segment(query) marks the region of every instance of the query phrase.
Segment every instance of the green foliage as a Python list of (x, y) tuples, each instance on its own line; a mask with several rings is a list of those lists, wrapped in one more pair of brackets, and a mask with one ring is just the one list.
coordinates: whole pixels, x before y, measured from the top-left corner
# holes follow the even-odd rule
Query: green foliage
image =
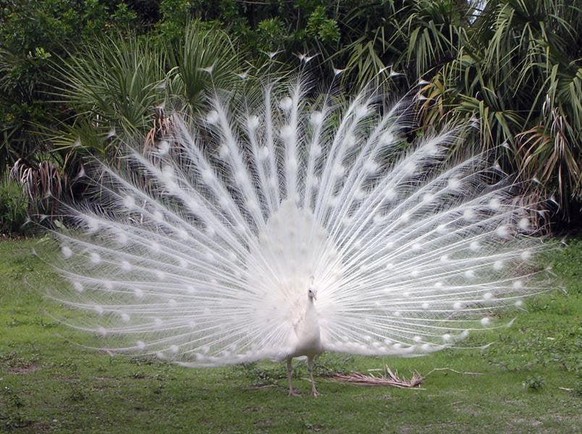
[(163, 37), (172, 40), (176, 40), (183, 36), (186, 27), (191, 18), (190, 9), (191, 7), (190, 0), (162, 0), (160, 3), (160, 11), (162, 18), (159, 22), (158, 25), (160, 33)]
[(217, 88), (233, 89), (240, 80), (235, 73), (239, 71), (240, 62), (232, 42), (224, 32), (198, 22), (192, 22), (186, 26), (179, 38), (157, 39), (121, 34), (97, 39), (67, 59), (63, 66), (56, 65), (54, 75), (58, 84), (53, 91), (53, 96), (72, 109), (72, 122), (62, 124), (55, 130), (50, 132), (53, 144), (61, 151), (71, 153), (87, 152), (110, 156), (116, 154), (118, 145), (130, 137), (156, 137), (166, 121), (163, 109), (167, 103), (170, 107), (197, 111), (204, 102), (204, 93)]
[(289, 35), (282, 19), (277, 17), (262, 20), (258, 25), (257, 32), (258, 48), (265, 51), (276, 51), (279, 49), (284, 47)]
[(234, 89), (241, 81), (236, 74), (241, 72), (242, 62), (244, 55), (240, 50), (237, 52), (231, 40), (226, 33), (216, 28), (206, 26), (199, 22), (192, 22), (186, 28), (183, 38), (167, 50), (170, 54), (168, 65), (168, 79), (170, 96), (186, 106), (189, 111), (198, 111), (203, 105), (205, 92), (210, 92), (216, 89)]
[(6, 174), (0, 179), (0, 234), (6, 235), (15, 234), (22, 234), (26, 232), (25, 225), (27, 218), (28, 201), (21, 188), (17, 183), (9, 179)]
[(311, 14), (308, 20), (306, 29), (308, 35), (316, 37), (320, 41), (324, 43), (338, 42), (341, 36), (337, 22), (335, 20), (327, 18), (325, 8), (322, 6), (318, 6)]
[(40, 2), (32, 0), (4, 2), (0, 12), (0, 163), (2, 169), (22, 157), (34, 160), (36, 154), (44, 152), (50, 144), (46, 143), (41, 133), (43, 126), (54, 122), (54, 117), (62, 119), (66, 117), (66, 111), (55, 110), (55, 106), (47, 92), (52, 85), (50, 72), (52, 64), (76, 49), (80, 43), (91, 40), (108, 29), (116, 27), (124, 28), (137, 24), (137, 15), (124, 2), (114, 0), (105, 2), (97, 0), (79, 2), (74, 0), (48, 0)]
[(425, 98), (423, 103), (424, 123), (431, 124), (472, 120), (478, 128), (476, 136), (477, 151), (496, 149), (504, 143), (502, 162), (507, 170), (517, 173), (525, 180), (536, 178), (540, 183), (542, 197), (554, 193), (557, 201), (567, 210), (571, 200), (582, 198), (582, 185), (579, 181), (582, 171), (580, 159), (582, 136), (582, 116), (580, 97), (582, 82), (582, 65), (578, 49), (582, 40), (582, 10), (565, 1), (545, 0), (523, 0), (517, 1), (498, 0), (487, 2), (483, 11), (466, 29), (465, 42), (457, 47), (455, 54), (436, 70), (425, 72), (432, 80), (420, 90)]
[(523, 383), (523, 387), (529, 391), (538, 392), (545, 386), (545, 381), (542, 376), (534, 375), (536, 376), (531, 376), (525, 379)]
[[(55, 97), (51, 92), (55, 83), (50, 72), (55, 63), (59, 72), (64, 64), (96, 62), (95, 52), (105, 49), (102, 36), (118, 45), (124, 42), (119, 33), (139, 35), (151, 49), (164, 57), (161, 67), (164, 74), (177, 67), (171, 75), (156, 78), (175, 88), (156, 93), (156, 101), (172, 92), (185, 96), (188, 105), (199, 106), (201, 91), (210, 87), (210, 80), (179, 59), (189, 50), (206, 59), (196, 67), (209, 68), (211, 55), (217, 50), (213, 87), (235, 85), (230, 74), (217, 79), (218, 71), (242, 72), (250, 69), (246, 62), (261, 71), (287, 70), (299, 67), (298, 55), (316, 55), (307, 66), (314, 80), (325, 83), (333, 77), (333, 67), (345, 71), (338, 77), (345, 95), (373, 81), (389, 92), (419, 94), (420, 120), (424, 126), (435, 127), (450, 123), (473, 124), (467, 147), (459, 152), (495, 150), (503, 167), (526, 180), (536, 178), (540, 184), (538, 195), (543, 198), (553, 194), (565, 212), (572, 201), (582, 201), (582, 147), (582, 63), (579, 48), (582, 44), (582, 8), (565, 0), (491, 0), (486, 2), (447, 0), (380, 1), (366, 0), (326, 1), (320, 0), (245, 2), (238, 1), (162, 0), (158, 2), (43, 0), (6, 1), (0, 12), (0, 168), (12, 164), (20, 157), (30, 159), (65, 142), (67, 152), (77, 140), (71, 131), (96, 127), (100, 136), (106, 135), (111, 120), (97, 122), (88, 113), (103, 115), (104, 109), (98, 104), (81, 110), (72, 95)], [(128, 124), (142, 126), (156, 120), (143, 108), (151, 103), (146, 95), (142, 101), (136, 87), (128, 101), (138, 102), (133, 114), (127, 106), (121, 110)], [(60, 125), (56, 140), (46, 140), (44, 125)], [(60, 72), (60, 87), (72, 91), (77, 84), (64, 84), (72, 77)], [(191, 40), (190, 21), (197, 20), (195, 33), (203, 42)], [(145, 85), (145, 93), (153, 92), (144, 79), (135, 76), (135, 85)], [(153, 56), (144, 53), (144, 65), (132, 65), (142, 72)], [(116, 144), (107, 142), (99, 147), (114, 148)], [(278, 53), (273, 60), (264, 53)], [(202, 55), (203, 43), (209, 47)], [(111, 94), (122, 95), (118, 88)], [(84, 92), (78, 99), (88, 98)]]
[[(58, 148), (68, 150), (90, 144), (93, 149), (105, 155), (115, 142), (117, 137), (126, 135), (144, 134), (151, 125), (154, 107), (161, 104), (165, 98), (165, 91), (162, 85), (166, 75), (167, 61), (165, 51), (158, 45), (136, 36), (118, 35), (96, 40), (68, 59), (64, 66), (57, 66), (55, 76), (58, 84), (54, 91), (56, 97), (73, 109), (77, 117), (66, 135), (62, 135), (57, 143)], [(97, 141), (91, 138), (91, 128), (95, 135), (103, 137), (100, 147)], [(85, 142), (78, 142), (81, 137)]]

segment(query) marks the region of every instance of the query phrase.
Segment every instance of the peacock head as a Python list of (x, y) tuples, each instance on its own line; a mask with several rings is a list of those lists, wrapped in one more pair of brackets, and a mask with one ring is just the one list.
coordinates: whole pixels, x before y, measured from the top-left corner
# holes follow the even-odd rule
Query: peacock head
[(313, 302), (313, 301), (317, 299), (316, 297), (317, 293), (315, 289), (312, 287), (311, 286), (308, 290), (308, 296), (309, 300)]

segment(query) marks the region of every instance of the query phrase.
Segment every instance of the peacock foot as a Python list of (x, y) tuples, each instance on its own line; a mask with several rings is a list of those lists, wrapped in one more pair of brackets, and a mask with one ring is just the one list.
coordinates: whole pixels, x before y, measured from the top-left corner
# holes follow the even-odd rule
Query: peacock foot
[(299, 397), (301, 396), (300, 392), (296, 389), (290, 389), (288, 395), (289, 396), (294, 396)]

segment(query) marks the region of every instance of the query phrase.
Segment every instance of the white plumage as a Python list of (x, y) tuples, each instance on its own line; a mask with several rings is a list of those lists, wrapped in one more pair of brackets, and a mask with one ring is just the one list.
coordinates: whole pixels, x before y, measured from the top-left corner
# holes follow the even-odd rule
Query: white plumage
[(490, 168), (481, 155), (456, 164), (446, 163), (447, 151), (455, 137), (451, 132), (418, 138), (412, 146), (403, 139), (403, 130), (409, 127), (402, 103), (380, 114), (376, 96), (364, 92), (347, 106), (333, 104), (330, 95), (310, 105), (300, 79), (292, 84), (264, 86), (261, 98), (212, 98), (209, 113), (187, 122), (177, 113), (166, 122), (167, 135), (150, 150), (131, 142), (123, 159), (112, 166), (100, 165), (94, 176), (99, 194), (89, 205), (69, 209), (79, 227), (59, 235), (63, 260), (57, 265), (72, 287), (55, 296), (71, 306), (94, 312), (76, 326), (105, 336), (107, 349), (152, 354), (188, 366), (212, 366), (268, 359), (288, 360), (291, 394), (291, 357), (307, 356), (311, 373), (313, 359), (323, 351), (394, 356), (422, 355), (454, 345), (472, 330), (495, 326), (496, 309), (513, 305), (520, 306), (522, 297), (543, 290), (530, 279), (535, 273), (530, 261), (542, 243), (530, 236), (536, 231), (531, 211), (522, 205), (511, 184), (498, 169)]

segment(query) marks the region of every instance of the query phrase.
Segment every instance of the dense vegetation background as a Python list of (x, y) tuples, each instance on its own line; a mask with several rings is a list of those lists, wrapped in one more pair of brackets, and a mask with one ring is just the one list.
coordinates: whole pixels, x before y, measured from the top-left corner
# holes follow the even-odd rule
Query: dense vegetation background
[(137, 134), (154, 142), (163, 131), (167, 107), (196, 112), (204, 106), (204, 93), (216, 87), (234, 89), (257, 77), (305, 68), (318, 85), (329, 86), (331, 82), (343, 99), (373, 79), (386, 92), (413, 97), (419, 108), (419, 128), (435, 128), (451, 122), (471, 123), (473, 137), (460, 152), (494, 150), (502, 166), (523, 180), (535, 180), (534, 194), (555, 212), (555, 221), (575, 222), (582, 196), (582, 8), (579, 3), (559, 0), (347, 0), (343, 1), (319, 0), (221, 0), (213, 2), (198, 0), (44, 0), (1, 0), (0, 15), (0, 232), (20, 231), (28, 213), (51, 215), (54, 197), (68, 198), (83, 194), (78, 181), (86, 157), (91, 154), (114, 158), (120, 142)]

